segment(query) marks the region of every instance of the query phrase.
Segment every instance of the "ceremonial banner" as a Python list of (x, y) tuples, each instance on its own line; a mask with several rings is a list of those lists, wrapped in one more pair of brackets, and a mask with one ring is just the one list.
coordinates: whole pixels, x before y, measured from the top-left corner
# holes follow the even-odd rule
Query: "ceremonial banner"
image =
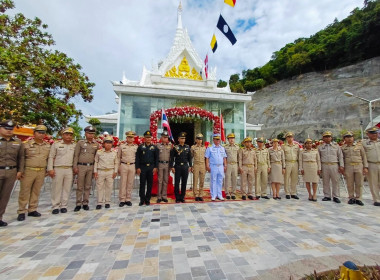
[(221, 137), (221, 141), (225, 142), (226, 140), (224, 128), (224, 123), (222, 113), (220, 113), (220, 123)]
[(208, 54), (207, 54), (204, 62), (205, 64), (205, 74), (207, 80), (208, 78)]
[(212, 39), (210, 46), (211, 44), (211, 48), (213, 52), (214, 54), (217, 48), (217, 41), (214, 33)]
[(162, 110), (161, 125), (163, 129), (163, 131), (165, 127), (169, 135), (169, 139), (173, 142), (174, 142), (174, 140), (170, 127), (168, 120), (168, 119), (164, 110), (163, 108)]
[(234, 45), (236, 42), (237, 41), (233, 33), (228, 25), (222, 16), (221, 14), (217, 24), (217, 28), (228, 38), (232, 45)]
[(235, 6), (236, 2), (236, 0), (224, 0), (224, 4), (225, 3), (233, 7)]

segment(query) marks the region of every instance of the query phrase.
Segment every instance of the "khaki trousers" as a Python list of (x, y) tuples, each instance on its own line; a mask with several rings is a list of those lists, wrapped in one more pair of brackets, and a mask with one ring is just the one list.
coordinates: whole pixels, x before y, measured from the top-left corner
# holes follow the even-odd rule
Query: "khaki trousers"
[(339, 197), (340, 195), (339, 182), (338, 184), (339, 176), (339, 171), (338, 164), (323, 164), (322, 162), (322, 172), (323, 188), (324, 196), (330, 198), (331, 198), (331, 192), (330, 181), (331, 179), (332, 191), (332, 196), (335, 197)]
[(369, 185), (373, 199), (374, 202), (380, 202), (379, 187), (380, 189), (380, 164), (372, 163), (368, 163), (369, 166), (368, 171), (369, 171), (368, 174), (367, 178), (368, 178)]
[(126, 202), (131, 200), (134, 183), (135, 178), (136, 168), (134, 164), (129, 164), (131, 165), (121, 163), (119, 170), (120, 172), (120, 176), (119, 197), (119, 201), (122, 202)]
[(254, 180), (255, 176), (254, 167), (243, 166), (243, 172), (241, 175), (241, 192), (243, 196), (250, 195), (252, 195), (253, 186), (254, 184)]
[(267, 192), (268, 176), (268, 165), (263, 165), (259, 164), (257, 170), (256, 176), (255, 193), (256, 196), (267, 196)]
[(106, 204), (110, 204), (111, 200), (111, 196), (113, 185), (114, 180), (112, 177), (114, 170), (112, 169), (107, 171), (103, 170), (98, 170), (98, 178), (96, 182), (98, 205)]
[(78, 173), (77, 180), (76, 201), (76, 205), (79, 206), (84, 205), (88, 205), (89, 203), (89, 198), (92, 184), (93, 170), (94, 166), (92, 165), (90, 166), (78, 165)]
[(52, 208), (55, 209), (63, 208), (67, 208), (70, 191), (72, 187), (73, 181), (73, 172), (72, 168), (61, 168), (58, 167), (54, 168), (55, 176), (52, 181), (51, 196)]
[(292, 162), (286, 161), (286, 167), (284, 179), (284, 188), (286, 195), (297, 195), (297, 191), (296, 187), (298, 182), (298, 162)]
[(167, 188), (168, 184), (169, 168), (169, 163), (159, 163), (158, 172), (158, 189), (157, 198), (160, 199), (167, 199)]
[[(35, 170), (25, 169), (24, 178), (21, 179), (20, 184), (20, 189), (18, 201), (19, 207), (17, 213), (22, 214), (29, 212), (37, 211), (38, 203), (41, 189), (44, 183), (46, 173), (45, 169), (39, 171)], [(28, 209), (26, 208), (28, 204)]]
[(9, 170), (1, 169), (0, 172), (0, 220), (2, 220), (4, 214), (8, 203), (16, 180), (17, 170), (18, 169), (14, 168)]
[(347, 185), (348, 192), (349, 198), (355, 198), (361, 200), (362, 198), (362, 189), (364, 180), (363, 173), (363, 165), (361, 164), (353, 165), (347, 164), (345, 164), (345, 177)]
[(227, 164), (227, 166), (225, 178), (225, 183), (226, 195), (233, 196), (235, 196), (236, 192), (237, 179), (238, 171), (238, 166), (235, 162), (235, 164)]
[(193, 191), (194, 197), (203, 197), (203, 193), (204, 183), (206, 172), (205, 164), (203, 163), (199, 164), (195, 163), (193, 167)]

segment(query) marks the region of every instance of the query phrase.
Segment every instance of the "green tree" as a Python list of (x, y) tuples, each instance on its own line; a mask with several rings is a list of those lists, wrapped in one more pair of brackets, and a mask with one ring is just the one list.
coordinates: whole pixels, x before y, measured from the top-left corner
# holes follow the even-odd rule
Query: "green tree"
[(220, 79), (217, 84), (218, 89), (219, 88), (222, 88), (227, 86), (227, 82)]
[(75, 121), (74, 121), (68, 125), (69, 127), (73, 128), (74, 132), (74, 136), (73, 138), (77, 140), (81, 139), (82, 138), (81, 134), (83, 129), (82, 128), (79, 124), (79, 117), (76, 117)]
[(5, 13), (15, 7), (12, 0), (0, 0), (0, 86), (0, 118), (11, 118), (22, 124), (34, 123), (35, 124), (44, 123), (50, 131), (56, 131), (67, 125), (72, 118), (76, 118), (82, 115), (81, 111), (76, 108), (73, 101), (74, 97), (80, 97), (86, 102), (91, 102), (93, 98), (92, 91), (94, 85), (85, 74), (80, 72), (81, 67), (65, 54), (53, 49), (54, 41), (51, 35), (46, 32), (47, 25), (42, 23), (39, 18), (29, 19), (22, 14), (9, 15)]

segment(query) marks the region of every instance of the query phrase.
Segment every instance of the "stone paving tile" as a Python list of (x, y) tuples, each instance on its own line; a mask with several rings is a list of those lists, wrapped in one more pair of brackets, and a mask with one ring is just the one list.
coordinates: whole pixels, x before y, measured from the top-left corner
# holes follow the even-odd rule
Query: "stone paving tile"
[[(380, 229), (380, 218), (377, 207), (372, 206), (369, 192), (364, 193), (364, 207), (348, 205), (346, 197), (342, 197), (342, 204), (321, 201), (321, 193), (316, 204), (308, 202), (305, 188), (299, 188), (300, 200), (268, 200), (207, 203), (164, 204), (139, 207), (135, 192), (132, 207), (119, 208), (116, 194), (110, 209), (94, 210), (96, 200), (91, 196), (90, 211), (73, 212), (75, 191), (72, 192), (67, 214), (51, 215), (49, 190), (42, 191), (39, 210), (42, 214), (41, 218), (27, 218), (24, 222), (17, 222), (17, 206), (18, 188), (14, 192), (4, 217), (10, 226), (0, 229), (0, 279), (166, 279), (261, 279), (288, 279), (292, 276), (296, 279), (316, 269), (320, 271), (336, 268), (348, 259), (359, 265), (380, 263), (380, 240), (378, 236)], [(343, 188), (340, 193), (346, 194)]]

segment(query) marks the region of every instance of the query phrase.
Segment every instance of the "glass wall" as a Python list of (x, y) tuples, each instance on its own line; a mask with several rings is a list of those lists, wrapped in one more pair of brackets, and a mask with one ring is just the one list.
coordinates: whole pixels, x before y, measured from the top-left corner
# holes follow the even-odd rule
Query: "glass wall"
[[(131, 130), (136, 131), (137, 135), (142, 136), (145, 131), (149, 129), (150, 123), (149, 117), (151, 113), (162, 108), (167, 109), (167, 108), (187, 106), (192, 106), (201, 108), (211, 112), (216, 115), (220, 115), (220, 110), (223, 115), (226, 135), (232, 132), (235, 133), (236, 141), (238, 143), (244, 139), (244, 102), (225, 102), (213, 101), (191, 100), (181, 100), (170, 98), (126, 95), (122, 94), (120, 100), (120, 120), (119, 136), (121, 139), (125, 139), (125, 132)], [(195, 124), (195, 130), (202, 130), (200, 131), (195, 131), (195, 133), (202, 133), (205, 137), (205, 141), (212, 141), (212, 123), (208, 121), (202, 121), (201, 124)]]

